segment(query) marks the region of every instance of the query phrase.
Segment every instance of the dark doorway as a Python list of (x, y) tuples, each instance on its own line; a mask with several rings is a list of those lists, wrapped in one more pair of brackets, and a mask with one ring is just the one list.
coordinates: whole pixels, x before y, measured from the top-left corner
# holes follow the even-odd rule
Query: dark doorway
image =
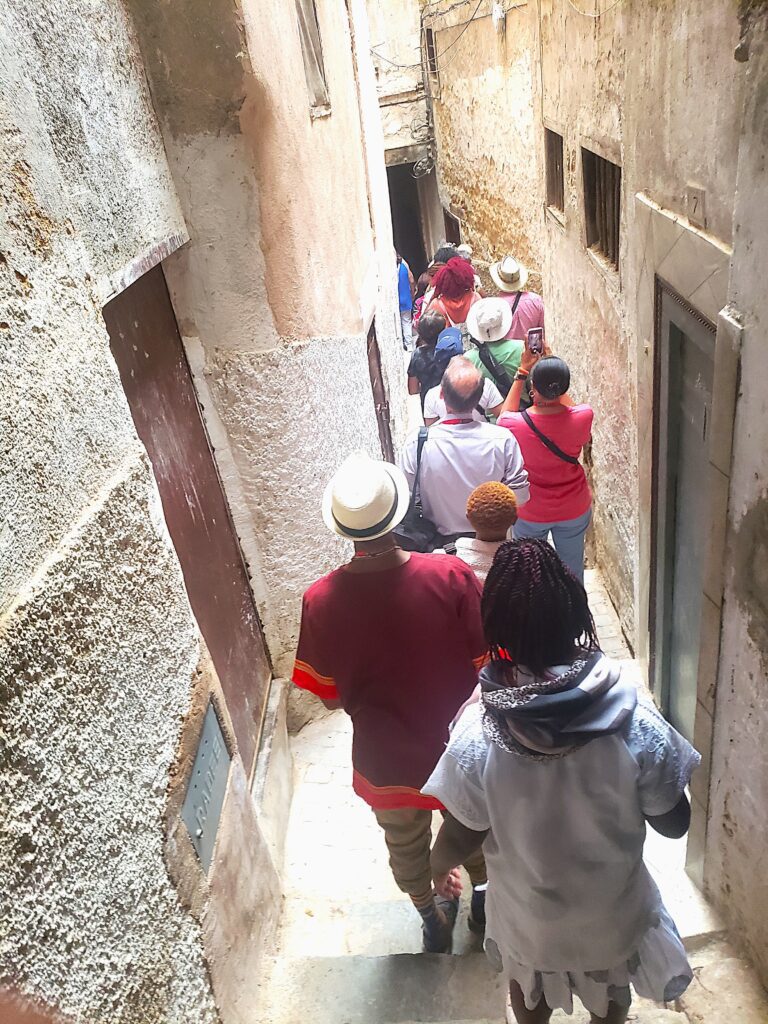
[(715, 327), (669, 288), (657, 280), (654, 418), (653, 542), (654, 550), (651, 584), (651, 676), (654, 692), (673, 725), (692, 742), (697, 699), (704, 563), (709, 533), (709, 505), (705, 493), (708, 476), (715, 338)]
[(380, 353), (374, 325), (372, 324), (367, 337), (367, 349), (370, 378), (374, 401), (379, 435), (383, 458), (388, 461), (394, 462), (394, 452), (391, 434), (389, 415), (390, 411), (382, 374)]
[(396, 249), (407, 262), (416, 280), (426, 268), (428, 261), (424, 246), (421, 212), (417, 182), (412, 176), (413, 164), (388, 166), (387, 171), (392, 219), (394, 244)]
[(251, 768), (257, 748), (271, 671), (243, 559), (200, 412), (193, 383), (161, 267), (157, 266), (112, 300), (103, 310), (114, 356), (138, 434), (146, 448), (153, 467), (168, 528), (181, 564), (190, 603), (219, 676), (247, 773)]

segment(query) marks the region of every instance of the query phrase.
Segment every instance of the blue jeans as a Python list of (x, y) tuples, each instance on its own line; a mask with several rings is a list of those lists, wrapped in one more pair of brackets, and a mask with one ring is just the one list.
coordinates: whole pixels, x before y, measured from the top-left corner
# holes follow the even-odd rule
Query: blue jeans
[(569, 520), (545, 523), (532, 522), (519, 519), (514, 527), (514, 539), (534, 538), (546, 540), (551, 532), (553, 546), (561, 559), (582, 584), (584, 576), (584, 546), (585, 534), (592, 518), (591, 506), (582, 516)]

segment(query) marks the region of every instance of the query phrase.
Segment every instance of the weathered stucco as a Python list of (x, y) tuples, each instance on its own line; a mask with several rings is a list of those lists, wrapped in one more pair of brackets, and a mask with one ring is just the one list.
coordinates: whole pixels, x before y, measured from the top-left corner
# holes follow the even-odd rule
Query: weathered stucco
[[(87, 1024), (250, 1021), (258, 984), (260, 956), (275, 930), (279, 900), (276, 867), (261, 831), (218, 681), (204, 652), (145, 454), (138, 441), (110, 350), (100, 308), (111, 283), (162, 241), (185, 231), (148, 96), (141, 62), (119, 2), (85, 14), (64, 3), (41, 10), (6, 4), (0, 12), (0, 206), (0, 444), (4, 471), (0, 476), (0, 796), (4, 832), (0, 841), (0, 980)], [(233, 759), (214, 861), (206, 879), (178, 815), (209, 694), (218, 702)]]
[(184, 233), (184, 225), (173, 187), (138, 54), (134, 46), (129, 18), (120, 2), (84, 5), (70, 0), (57, 0), (52, 4), (27, 4), (10, 0), (0, 13), (4, 45), (13, 47), (13, 58), (24, 71), (24, 102), (36, 105), (49, 130), (48, 143), (53, 150), (67, 195), (71, 219), (90, 258), (100, 297), (105, 301), (111, 290), (110, 279), (123, 267), (169, 237)]
[[(488, 3), (443, 60), (435, 103), (442, 199), (462, 215), (462, 232), (484, 260), (510, 249), (531, 267), (533, 288), (542, 283), (549, 345), (572, 364), (574, 395), (595, 407), (595, 429), (590, 474), (595, 496), (594, 545), (628, 638), (642, 648), (647, 627), (647, 587), (643, 588), (640, 538), (650, 519), (650, 489), (644, 488), (639, 469), (649, 466), (652, 403), (645, 386), (653, 361), (653, 273), (659, 272), (687, 297), (701, 286), (723, 296), (725, 267), (720, 261), (730, 235), (738, 148), (741, 71), (732, 54), (738, 39), (738, 22), (733, 2), (621, 4), (599, 19), (585, 17), (568, 5), (544, 0), (540, 4), (522, 3), (508, 9), (503, 34), (494, 30)], [(581, 146), (622, 165), (622, 216), (620, 272), (614, 272), (585, 249)], [(705, 257), (703, 277), (693, 281), (700, 267), (664, 263), (675, 238), (666, 249), (650, 240), (648, 217), (637, 218), (635, 196), (639, 192), (677, 219), (686, 216), (688, 185), (705, 189), (707, 230), (713, 238), (712, 261)], [(564, 135), (565, 209), (560, 216), (546, 209), (544, 126)], [(468, 12), (464, 7), (434, 20), (438, 52), (447, 48), (464, 28)], [(702, 97), (706, 97), (707, 117), (701, 118)], [(721, 276), (704, 285), (708, 274)]]
[(277, 673), (289, 673), (295, 647), (302, 592), (314, 579), (341, 563), (349, 546), (328, 531), (321, 518), (321, 497), (328, 479), (349, 451), (365, 449), (375, 458), (381, 455), (372, 402), (354, 400), (355, 395), (366, 396), (370, 389), (364, 339), (336, 337), (276, 348), (265, 354), (220, 354), (209, 362), (206, 375), (238, 468), (245, 506), (252, 517), (260, 540), (264, 593), (257, 592), (259, 610), (271, 643), (271, 652)]
[[(366, 334), (375, 321), (385, 387), (389, 396), (395, 441), (404, 433), (405, 385), (395, 290), (396, 280), (381, 129), (362, 1), (322, 0), (317, 6), (331, 111), (314, 117), (306, 89), (294, 5), (217, 2), (217, 46), (212, 49), (203, 35), (174, 32), (173, 22), (153, 4), (131, 0), (150, 83), (192, 243), (166, 261), (165, 269), (175, 309), (276, 669), (286, 672), (293, 654), (303, 588), (340, 559), (340, 550), (318, 516), (323, 483), (350, 450), (361, 447), (380, 453), (366, 353)], [(229, 109), (234, 94), (242, 97), (237, 130), (215, 131), (213, 106)], [(204, 63), (204, 96), (188, 91), (183, 64)]]
[(146, 461), (138, 459), (105, 488), (92, 515), (78, 527), (0, 621), (2, 677), (0, 695), (4, 719), (0, 803), (3, 808), (4, 837), (0, 850), (2, 940), (0, 944), (0, 977), (80, 1020), (139, 1022), (217, 1021), (202, 952), (199, 929), (181, 907), (164, 865), (162, 820), (166, 782), (200, 647), (171, 543), (163, 533), (161, 510)]
[(492, 4), (485, 2), (473, 24), (465, 26), (471, 9), (461, 7), (446, 18), (425, 19), (433, 28), (438, 59), (438, 83), (433, 82), (435, 128), (439, 151), (438, 172), (443, 203), (462, 219), (462, 238), (472, 245), (478, 261), (490, 262), (509, 250), (532, 270), (531, 287), (540, 289), (542, 258), (542, 224), (540, 215), (542, 159), (536, 136), (540, 113), (536, 4), (524, 4), (511, 10), (506, 17), (506, 33), (497, 33), (490, 15)]
[(367, 0), (366, 4), (373, 62), (381, 107), (385, 149), (391, 151), (414, 146), (415, 141), (411, 128), (414, 123), (425, 123), (427, 118), (421, 62), (421, 24), (419, 6), (416, 0), (387, 0), (386, 4), (373, 0)]
[(743, 134), (739, 155), (729, 307), (743, 325), (740, 389), (735, 426), (730, 494), (723, 623), (715, 720), (706, 869), (706, 882), (738, 940), (746, 945), (760, 972), (764, 983), (768, 983), (768, 761), (765, 740), (768, 711), (768, 478), (768, 404), (765, 388), (767, 310), (765, 268), (768, 257), (768, 217), (764, 187), (768, 149), (768, 14), (757, 12), (745, 24), (748, 57), (744, 114), (739, 126)]

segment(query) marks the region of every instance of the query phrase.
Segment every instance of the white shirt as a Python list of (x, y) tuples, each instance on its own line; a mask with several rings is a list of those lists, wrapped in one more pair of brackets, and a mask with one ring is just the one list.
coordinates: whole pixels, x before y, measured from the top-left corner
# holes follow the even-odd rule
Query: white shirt
[[(423, 414), (425, 419), (443, 419), (448, 415), (445, 403), (440, 394), (442, 388), (438, 385), (428, 391), (425, 397)], [(483, 410), (494, 408), (503, 402), (503, 397), (492, 380), (484, 378), (483, 392), (478, 404)], [(475, 408), (472, 413), (472, 418), (480, 422), (486, 422), (485, 417)]]
[[(420, 493), (425, 516), (433, 521), (441, 534), (472, 533), (472, 527), (466, 516), (467, 499), (473, 490), (483, 482), (499, 481), (512, 488), (520, 507), (529, 499), (528, 477), (517, 441), (511, 431), (494, 425), (471, 420), (463, 423), (438, 422), (431, 427), (423, 449), (420, 478)], [(418, 433), (409, 438), (400, 456), (399, 463), (412, 489), (416, 471)]]
[(565, 756), (528, 757), (501, 749), (486, 738), (482, 726), (482, 703), (468, 707), (454, 729), (450, 743), (422, 792), (436, 796), (463, 825), (478, 832), (491, 829), (483, 847), (488, 869), (486, 943), (491, 938), (507, 958), (542, 971), (599, 971), (620, 964), (638, 950), (638, 940), (654, 921), (662, 904), (659, 893), (642, 860), (646, 816), (662, 815), (675, 807), (701, 758), (642, 696), (631, 719), (621, 731), (599, 737)]
[[(506, 541), (482, 541), (475, 538), (459, 537), (456, 542), (456, 549), (455, 554), (471, 568), (480, 582), (484, 584), (493, 562), (495, 555), (499, 548)], [(435, 549), (434, 553), (446, 554), (445, 549)]]

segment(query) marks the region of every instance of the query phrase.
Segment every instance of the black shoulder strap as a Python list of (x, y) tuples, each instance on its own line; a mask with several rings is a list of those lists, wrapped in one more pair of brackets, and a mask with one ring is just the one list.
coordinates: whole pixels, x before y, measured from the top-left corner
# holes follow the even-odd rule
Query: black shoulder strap
[(534, 423), (532, 418), (526, 409), (520, 413), (527, 424), (550, 451), (559, 458), (564, 461), (575, 465), (579, 465), (579, 459), (567, 454), (561, 450), (557, 444), (544, 434), (541, 431)]
[(511, 307), (513, 318), (515, 313), (522, 296), (522, 291), (518, 291), (514, 302)]
[(486, 343), (477, 343), (479, 358), (491, 375), (500, 391), (505, 398), (512, 386), (512, 380), (507, 372), (495, 358), (489, 349)]
[(425, 426), (420, 426), (418, 434), (416, 470), (411, 495), (411, 500), (412, 504), (416, 504), (419, 499), (419, 483), (421, 466), (423, 449), (428, 435), (428, 428)]

